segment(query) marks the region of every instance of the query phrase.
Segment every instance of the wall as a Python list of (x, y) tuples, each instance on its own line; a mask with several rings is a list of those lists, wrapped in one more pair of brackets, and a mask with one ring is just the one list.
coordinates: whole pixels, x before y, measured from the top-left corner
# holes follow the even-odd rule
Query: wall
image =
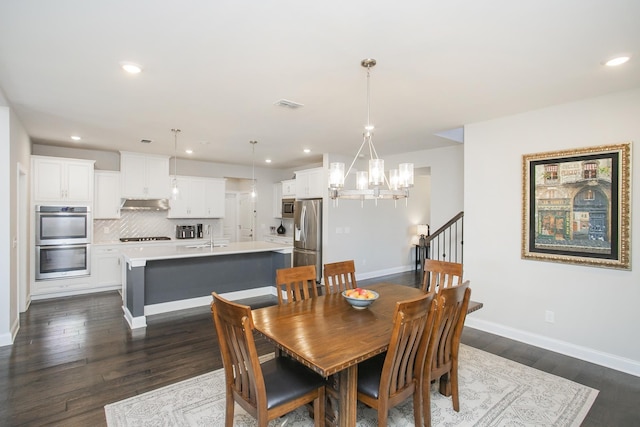
[[(628, 372), (640, 376), (640, 342), (637, 338), (637, 326), (640, 322), (640, 252), (633, 248), (640, 236), (636, 225), (640, 224), (640, 175), (632, 173), (631, 245), (632, 271), (625, 271), (521, 259), (521, 241), (522, 155), (527, 154), (640, 140), (640, 89), (600, 97), (465, 126), (465, 197), (465, 278), (470, 279), (473, 290), (472, 299), (483, 302), (485, 307), (467, 318), (468, 325)], [(555, 323), (545, 323), (545, 313), (548, 309), (555, 313)], [(640, 170), (640, 156), (633, 156), (632, 169)]]
[[(18, 283), (18, 250), (24, 250), (28, 241), (28, 236), (18, 236), (19, 222), (17, 217), (18, 193), (18, 164), (20, 164), (23, 172), (28, 172), (29, 164), (29, 139), (21, 123), (9, 107), (4, 96), (0, 91), (0, 157), (2, 164), (0, 168), (0, 200), (5, 201), (0, 208), (0, 266), (0, 346), (11, 344), (19, 328)], [(28, 189), (25, 194), (20, 194), (20, 197), (29, 197)], [(28, 175), (25, 179), (28, 184)], [(30, 278), (26, 277), (27, 284)]]

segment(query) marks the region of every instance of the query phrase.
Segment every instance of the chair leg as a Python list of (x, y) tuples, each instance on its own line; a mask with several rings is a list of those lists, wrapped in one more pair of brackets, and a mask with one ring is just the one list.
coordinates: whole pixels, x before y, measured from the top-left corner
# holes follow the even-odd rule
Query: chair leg
[(425, 427), (431, 427), (431, 416), (430, 399), (430, 395), (431, 381), (429, 380), (427, 381), (423, 381), (421, 395), (422, 393), (422, 399), (423, 421)]
[(319, 389), (318, 396), (313, 402), (314, 412), (314, 427), (324, 427), (325, 425), (326, 414), (325, 407), (325, 388), (323, 387)]
[(453, 365), (451, 371), (451, 381), (450, 381), (452, 401), (454, 410), (459, 413), (460, 409), (459, 400), (458, 375), (457, 364)]
[(440, 377), (440, 383), (439, 390), (441, 394), (448, 397), (451, 396), (451, 377), (450, 372), (447, 372)]
[(228, 388), (226, 396), (225, 420), (225, 427), (233, 427), (234, 417), (234, 405), (235, 403), (232, 395), (232, 391)]
[(413, 396), (413, 401), (414, 423), (415, 426), (422, 426), (422, 414), (421, 410), (422, 400), (421, 389), (420, 385), (416, 385)]

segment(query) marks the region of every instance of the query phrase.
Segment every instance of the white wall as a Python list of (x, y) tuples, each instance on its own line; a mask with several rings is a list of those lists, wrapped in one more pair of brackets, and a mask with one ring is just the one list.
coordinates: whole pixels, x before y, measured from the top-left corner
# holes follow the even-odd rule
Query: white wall
[[(14, 285), (11, 281), (11, 247), (10, 204), (5, 202), (0, 205), (0, 320), (0, 345), (7, 345), (13, 342), (11, 330), (11, 326), (15, 319), (17, 310), (13, 301), (15, 293)], [(10, 175), (11, 168), (10, 161), (10, 112), (8, 107), (0, 106), (0, 158), (2, 162), (0, 168), (0, 200), (9, 201), (11, 180)]]
[[(485, 307), (467, 318), (466, 324), (635, 374), (640, 376), (640, 342), (637, 331), (640, 320), (640, 253), (637, 249), (640, 219), (638, 204), (640, 197), (640, 156), (633, 156), (631, 223), (632, 271), (625, 271), (521, 259), (521, 242), (522, 158), (525, 154), (618, 143), (629, 141), (640, 141), (640, 89), (552, 107), (490, 121), (465, 126), (465, 197), (465, 278), (471, 279), (472, 299), (483, 302)], [(545, 310), (555, 312), (555, 323), (545, 323)]]
[[(4, 201), (0, 207), (0, 346), (11, 344), (19, 327), (18, 286), (18, 249), (14, 242), (18, 235), (17, 207), (18, 173), (18, 162), (27, 171), (29, 167), (29, 139), (23, 127), (18, 119), (7, 104), (5, 97), (0, 91), (0, 157), (1, 161), (0, 172), (0, 200)], [(29, 242), (25, 235), (23, 242)]]

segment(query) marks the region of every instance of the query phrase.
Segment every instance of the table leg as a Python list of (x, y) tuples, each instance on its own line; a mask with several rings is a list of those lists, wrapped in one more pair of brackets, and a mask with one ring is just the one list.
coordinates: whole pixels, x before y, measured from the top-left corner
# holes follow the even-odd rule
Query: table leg
[(357, 396), (357, 364), (354, 365), (336, 374), (339, 376), (339, 395), (338, 418), (338, 425), (342, 427), (351, 427), (355, 426), (356, 422)]

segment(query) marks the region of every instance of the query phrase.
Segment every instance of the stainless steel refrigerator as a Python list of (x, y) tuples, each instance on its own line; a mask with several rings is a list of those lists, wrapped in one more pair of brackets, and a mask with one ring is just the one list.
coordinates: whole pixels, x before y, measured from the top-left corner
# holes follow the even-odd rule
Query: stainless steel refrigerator
[(294, 237), (293, 266), (316, 265), (317, 282), (321, 282), (322, 272), (322, 199), (312, 199), (310, 200), (301, 200), (295, 201), (294, 210)]

